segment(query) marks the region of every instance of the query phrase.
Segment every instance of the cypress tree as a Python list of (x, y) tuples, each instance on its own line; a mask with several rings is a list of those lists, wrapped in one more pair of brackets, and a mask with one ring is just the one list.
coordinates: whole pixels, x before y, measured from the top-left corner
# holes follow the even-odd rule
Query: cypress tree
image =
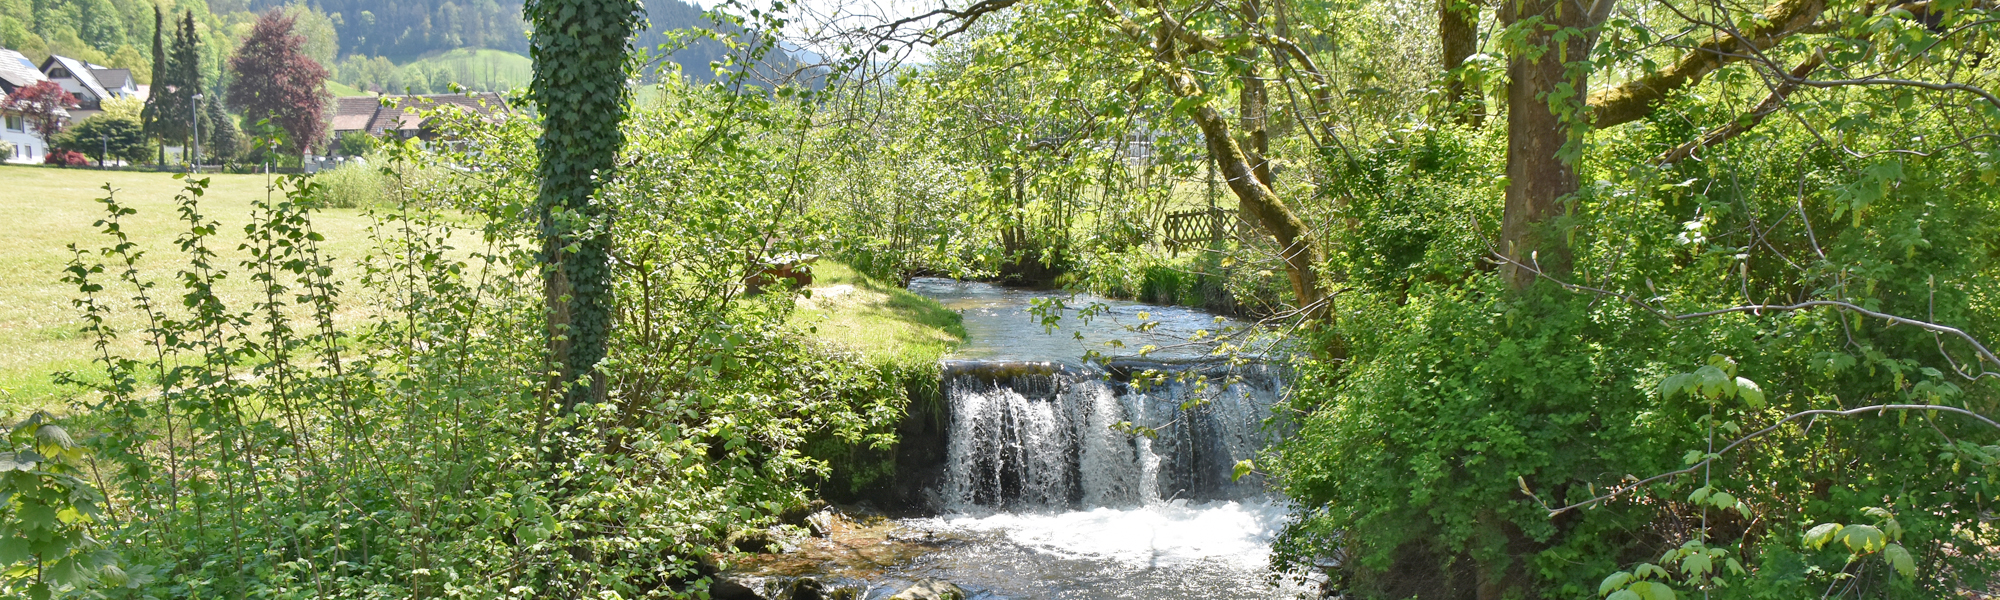
[[(167, 89), (178, 85), (174, 79), (172, 70), (168, 66), (168, 57), (164, 43), (164, 19), (162, 9), (155, 5), (155, 26), (153, 34), (151, 82), (149, 95), (141, 114), (142, 126), (145, 135), (158, 141), (163, 141), (168, 137), (164, 130), (163, 104)], [(163, 143), (159, 150), (159, 163), (164, 163), (165, 150)]]

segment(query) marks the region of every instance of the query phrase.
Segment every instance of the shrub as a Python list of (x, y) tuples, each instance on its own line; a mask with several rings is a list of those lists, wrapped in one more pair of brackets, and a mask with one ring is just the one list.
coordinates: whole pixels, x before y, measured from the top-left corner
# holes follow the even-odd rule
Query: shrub
[(364, 132), (356, 131), (350, 131), (340, 135), (335, 142), (335, 149), (339, 155), (357, 157), (368, 155), (381, 146), (381, 140)]
[(327, 208), (353, 208), (377, 204), (384, 198), (389, 188), (389, 182), (379, 169), (369, 166), (362, 162), (350, 162), (333, 169), (322, 171), (313, 178), (313, 182), (325, 185), (325, 193), (320, 195)]
[(44, 163), (47, 164), (67, 167), (76, 166), (87, 166), (91, 161), (81, 153), (73, 150), (59, 150), (52, 150), (45, 154)]

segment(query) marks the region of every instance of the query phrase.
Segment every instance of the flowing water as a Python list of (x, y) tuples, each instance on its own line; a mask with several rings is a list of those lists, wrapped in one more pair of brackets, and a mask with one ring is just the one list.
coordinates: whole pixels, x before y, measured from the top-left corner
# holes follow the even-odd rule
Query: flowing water
[[(1199, 361), (1205, 348), (1172, 348), (1172, 341), (1200, 331), (1251, 325), (1192, 310), (1082, 297), (1068, 300), (1069, 307), (1099, 304), (1101, 312), (1086, 322), (1070, 314), (1050, 332), (1030, 309), (1034, 299), (1048, 294), (943, 280), (919, 279), (910, 288), (962, 312), (971, 342), (944, 363), (944, 398), (948, 412), (943, 477), (929, 497), (937, 516), (902, 521), (906, 529), (965, 540), (894, 570), (895, 577), (951, 580), (982, 598), (1114, 598), (1189, 599), (1290, 597), (1304, 591), (1299, 583), (1270, 575), (1268, 558), (1271, 540), (1286, 520), (1286, 506), (1266, 492), (1258, 475), (1232, 479), (1236, 462), (1251, 458), (1277, 435), (1264, 424), (1284, 386), (1276, 366)], [(1114, 348), (1113, 339), (1124, 339), (1126, 349), (1149, 343), (1170, 348), (1143, 359), (1079, 360), (1086, 350)], [(1133, 330), (1143, 312), (1157, 323), (1146, 334)]]

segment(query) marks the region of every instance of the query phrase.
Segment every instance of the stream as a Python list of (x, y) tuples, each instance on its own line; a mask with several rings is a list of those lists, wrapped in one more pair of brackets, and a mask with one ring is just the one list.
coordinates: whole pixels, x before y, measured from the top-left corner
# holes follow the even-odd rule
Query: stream
[[(885, 599), (919, 582), (941, 580), (958, 585), (974, 599), (1114, 599), (1187, 600), (1290, 598), (1310, 595), (1314, 583), (1276, 575), (1268, 568), (1272, 541), (1288, 520), (1288, 505), (1267, 490), (1260, 474), (1232, 478), (1236, 462), (1253, 457), (1279, 436), (1264, 425), (1285, 388), (1281, 369), (1258, 360), (1230, 363), (1207, 357), (1210, 349), (1176, 343), (1199, 331), (1246, 330), (1254, 325), (1192, 309), (1067, 295), (1062, 319), (1044, 322), (1030, 309), (1057, 293), (1011, 289), (980, 283), (919, 277), (908, 288), (962, 314), (969, 341), (943, 360), (940, 397), (910, 412), (898, 462), (899, 496), (881, 499), (917, 516), (852, 520), (830, 526), (826, 538), (801, 542), (796, 550), (761, 560), (755, 585), (783, 587), (784, 577), (812, 576), (856, 598)], [(1081, 359), (1089, 349), (1109, 357), (1088, 362)], [(821, 597), (773, 592), (767, 598)], [(1094, 314), (1085, 320), (1075, 310), (1089, 306)], [(1145, 345), (1158, 346), (1144, 357), (1134, 356)]]
[[(1080, 360), (1086, 350), (1129, 355), (1143, 343), (1168, 347), (1197, 331), (1252, 325), (1191, 309), (1076, 296), (1065, 303), (1073, 309), (1100, 303), (1105, 310), (1085, 321), (1072, 312), (1047, 332), (1030, 311), (1032, 300), (1052, 294), (940, 279), (917, 279), (909, 288), (962, 313), (969, 341), (945, 362), (945, 398), (950, 412), (944, 476), (932, 499), (938, 516), (900, 520), (905, 529), (966, 539), (890, 572), (898, 577), (943, 579), (961, 585), (976, 598), (1090, 598), (1201, 599), (1290, 597), (1305, 591), (1298, 583), (1273, 577), (1268, 567), (1270, 544), (1287, 519), (1287, 507), (1265, 491), (1258, 475), (1232, 480), (1233, 467), (1275, 439), (1262, 425), (1282, 390), (1281, 376), (1262, 363), (1227, 369), (1186, 362), (1206, 354), (1206, 348), (1171, 348), (1149, 355), (1150, 361), (1108, 360), (1109, 365), (1087, 365)], [(1149, 386), (1130, 384), (1129, 373), (1149, 368), (1172, 371), (1197, 368), (1198, 375)], [(1113, 424), (1127, 421), (1157, 430), (1155, 438), (1114, 431)], [(1143, 313), (1156, 324), (1147, 334), (1130, 330)], [(1114, 338), (1125, 341), (1123, 352), (1105, 345)], [(1207, 402), (1182, 411), (1183, 404), (1198, 398)]]

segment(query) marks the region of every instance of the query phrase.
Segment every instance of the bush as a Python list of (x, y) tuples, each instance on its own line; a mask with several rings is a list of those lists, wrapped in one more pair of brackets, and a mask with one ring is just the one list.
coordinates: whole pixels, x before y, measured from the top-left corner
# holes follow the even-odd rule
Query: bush
[(371, 153), (381, 146), (381, 140), (364, 132), (356, 131), (350, 131), (340, 135), (335, 142), (336, 153), (340, 155), (355, 157), (365, 156)]
[(362, 162), (348, 162), (336, 168), (323, 171), (314, 176), (313, 181), (325, 186), (326, 190), (320, 196), (329, 208), (353, 208), (377, 204), (384, 198), (389, 188), (389, 182), (379, 169), (369, 166)]
[(89, 165), (89, 159), (82, 154), (73, 150), (58, 150), (50, 150), (45, 156), (43, 163), (47, 164), (68, 167)]
[(152, 153), (142, 128), (137, 118), (107, 113), (91, 117), (57, 135), (53, 141), (56, 147), (64, 150), (79, 152), (89, 158), (113, 161), (121, 160), (135, 164), (146, 160)]

